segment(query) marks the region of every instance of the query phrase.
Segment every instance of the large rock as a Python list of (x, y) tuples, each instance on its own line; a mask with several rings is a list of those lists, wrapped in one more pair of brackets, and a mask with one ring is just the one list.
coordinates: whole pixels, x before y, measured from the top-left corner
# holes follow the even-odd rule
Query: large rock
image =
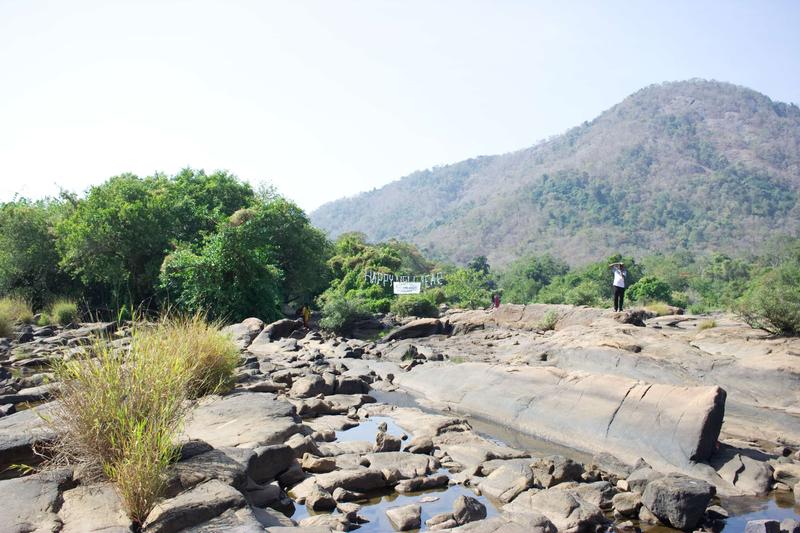
[(254, 448), (265, 445), (280, 444), (303, 429), (295, 413), (295, 408), (288, 402), (276, 399), (275, 395), (268, 393), (240, 393), (222, 397), (209, 397), (192, 410), (185, 421), (184, 438), (203, 440), (216, 448), (225, 447), (237, 447)]
[[(266, 515), (272, 518), (271, 510), (251, 509), (246, 507), (239, 509), (229, 509), (218, 516), (209, 520), (194, 526), (183, 529), (180, 533), (218, 533), (223, 531), (230, 533), (264, 533), (264, 520), (259, 517)], [(275, 521), (266, 523), (278, 525), (284, 523), (279, 521)]]
[(82, 533), (88, 531), (101, 531), (105, 533), (128, 533), (131, 529), (131, 521), (126, 515), (119, 497), (116, 491), (111, 483), (100, 483), (91, 485), (81, 485), (63, 493), (63, 503), (58, 513), (63, 525), (60, 533)]
[(754, 520), (748, 521), (745, 527), (744, 533), (781, 533), (779, 522), (775, 520), (764, 519), (760, 520)]
[(504, 506), (503, 510), (512, 513), (540, 513), (547, 517), (555, 526), (559, 532), (576, 532), (591, 531), (595, 526), (605, 523), (605, 518), (600, 508), (586, 501), (567, 490), (556, 488), (539, 491), (532, 489), (521, 494), (512, 502)]
[(248, 318), (240, 323), (225, 327), (222, 331), (230, 335), (234, 343), (242, 350), (246, 349), (257, 335), (261, 332), (264, 327), (264, 322), (257, 318)]
[(649, 483), (642, 496), (642, 502), (661, 522), (679, 529), (692, 529), (702, 520), (705, 511), (715, 491), (713, 486), (706, 482), (683, 475), (673, 473)]
[(445, 333), (445, 326), (440, 320), (433, 318), (422, 318), (414, 320), (405, 325), (398, 327), (382, 338), (380, 342), (388, 342), (394, 340), (413, 338), (425, 337), (433, 335)]
[(387, 482), (381, 471), (373, 468), (361, 468), (352, 470), (340, 470), (315, 476), (304, 480), (292, 488), (291, 495), (298, 500), (304, 500), (310, 494), (313, 484), (317, 485), (323, 490), (333, 493), (337, 487), (356, 492), (368, 492), (387, 487)]
[(510, 502), (518, 495), (531, 487), (533, 483), (533, 475), (530, 468), (524, 465), (519, 466), (513, 465), (503, 465), (498, 468), (493, 470), (488, 476), (478, 481), (477, 485), (481, 493), (501, 502), (506, 503)]
[[(562, 444), (581, 447), (592, 452), (606, 451), (632, 463), (642, 456), (650, 462), (688, 467), (692, 462), (706, 460), (713, 451), (721, 427), (726, 393), (718, 387), (688, 387), (645, 383), (616, 376), (567, 372), (554, 368), (515, 367), (512, 373), (506, 366), (478, 363), (448, 364), (428, 363), (394, 378), (403, 387), (457, 411), (491, 419), (501, 419), (513, 429)], [(565, 424), (564, 413), (568, 413), (569, 421)]]
[(245, 500), (241, 493), (227, 484), (217, 480), (212, 480), (201, 484), (173, 498), (160, 502), (149, 514), (144, 525), (144, 531), (151, 532), (170, 533), (198, 525), (220, 515), (228, 509), (237, 509), (245, 506)]
[(484, 504), (472, 497), (461, 495), (455, 501), (453, 505), (453, 517), (458, 524), (461, 525), (486, 518), (487, 510)]
[(417, 504), (412, 504), (403, 506), (391, 508), (386, 510), (386, 514), (394, 528), (399, 531), (406, 531), (414, 529), (418, 529), (421, 525), (421, 506)]
[(399, 479), (407, 479), (424, 476), (432, 473), (438, 469), (439, 465), (437, 460), (429, 456), (397, 451), (395, 452), (388, 452), (372, 453), (364, 455), (361, 460), (361, 464), (370, 468), (382, 471), (395, 471), (399, 474)]
[(731, 453), (723, 465), (716, 469), (719, 476), (744, 492), (757, 495), (765, 494), (770, 491), (773, 480), (773, 467), (768, 463), (764, 461), (759, 461), (748, 456), (738, 453)]
[(33, 447), (51, 442), (56, 436), (56, 432), (42, 418), (49, 415), (52, 404), (35, 409), (24, 410), (11, 415), (0, 418), (0, 480), (17, 475), (15, 471), (7, 469), (12, 465), (19, 464), (34, 465), (41, 461), (41, 457), (33, 452)]
[(269, 324), (264, 327), (260, 335), (265, 335), (271, 342), (285, 337), (289, 337), (293, 332), (303, 327), (302, 319), (282, 319)]
[(60, 522), (56, 512), (61, 502), (61, 493), (72, 486), (72, 472), (68, 470), (60, 470), (53, 472), (42, 473), (20, 478), (0, 481), (0, 494), (4, 495), (3, 503), (0, 507), (0, 527), (4, 532), (13, 533), (27, 533), (37, 531), (56, 531)]

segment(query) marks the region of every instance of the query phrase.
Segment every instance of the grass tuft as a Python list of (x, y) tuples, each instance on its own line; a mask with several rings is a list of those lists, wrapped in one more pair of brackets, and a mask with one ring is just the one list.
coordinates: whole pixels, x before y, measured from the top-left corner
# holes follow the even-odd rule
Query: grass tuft
[(657, 316), (664, 316), (669, 315), (673, 313), (672, 307), (664, 302), (652, 302), (644, 306), (645, 310)]
[(551, 309), (546, 312), (538, 324), (538, 328), (543, 331), (547, 331), (554, 330), (557, 324), (559, 317), (558, 313), (555, 309)]
[(717, 322), (713, 319), (707, 319), (709, 320), (704, 320), (699, 322), (697, 328), (700, 331), (713, 328), (717, 326)]
[(27, 324), (33, 322), (33, 311), (30, 303), (23, 299), (18, 297), (5, 297), (0, 299), (0, 319), (11, 325), (12, 330), (14, 325), (21, 324)]
[(238, 352), (230, 339), (219, 331), (217, 324), (206, 322), (202, 316), (163, 319), (151, 327), (134, 327), (129, 349), (113, 349), (106, 340), (100, 339), (84, 353), (68, 361), (54, 362), (55, 376), (61, 383), (56, 411), (47, 420), (59, 429), (61, 436), (55, 446), (54, 463), (81, 464), (89, 475), (104, 476), (115, 483), (129, 517), (138, 525), (142, 524), (163, 493), (170, 464), (177, 459), (177, 451), (173, 443), (189, 404), (186, 400), (226, 389), (233, 383), (233, 372), (238, 360)]
[(56, 323), (62, 326), (64, 326), (78, 321), (78, 308), (77, 303), (71, 300), (63, 299), (59, 299), (54, 302), (50, 308), (49, 317)]

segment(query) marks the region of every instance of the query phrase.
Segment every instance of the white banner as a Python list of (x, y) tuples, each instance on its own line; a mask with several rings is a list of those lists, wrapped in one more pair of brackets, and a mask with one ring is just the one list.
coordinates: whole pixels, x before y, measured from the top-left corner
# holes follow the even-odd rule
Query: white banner
[(419, 294), (421, 290), (421, 282), (393, 282), (393, 290), (394, 294)]

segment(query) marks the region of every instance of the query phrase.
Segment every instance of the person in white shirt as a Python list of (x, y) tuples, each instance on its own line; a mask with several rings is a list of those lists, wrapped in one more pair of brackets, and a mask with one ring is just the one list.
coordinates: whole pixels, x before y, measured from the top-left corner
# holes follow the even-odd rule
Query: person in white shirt
[(623, 263), (613, 263), (608, 267), (611, 268), (614, 275), (613, 285), (614, 293), (614, 311), (622, 311), (624, 299), (624, 295), (626, 284), (627, 271), (626, 271)]

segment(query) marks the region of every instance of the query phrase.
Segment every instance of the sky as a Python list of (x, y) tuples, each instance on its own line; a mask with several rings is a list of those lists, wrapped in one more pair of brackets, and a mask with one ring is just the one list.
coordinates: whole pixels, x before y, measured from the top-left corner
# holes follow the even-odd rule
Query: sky
[(800, 102), (800, 1), (495, 1), (379, 0), (70, 1), (0, 0), (0, 202), (18, 195), (36, 198), (57, 195), (60, 188), (79, 193), (119, 173), (177, 173), (181, 168), (224, 169), (254, 184), (267, 183), (308, 211), (335, 199), (379, 187), (419, 169), (524, 148), (592, 118), (648, 84), (699, 77), (742, 84), (783, 102)]

